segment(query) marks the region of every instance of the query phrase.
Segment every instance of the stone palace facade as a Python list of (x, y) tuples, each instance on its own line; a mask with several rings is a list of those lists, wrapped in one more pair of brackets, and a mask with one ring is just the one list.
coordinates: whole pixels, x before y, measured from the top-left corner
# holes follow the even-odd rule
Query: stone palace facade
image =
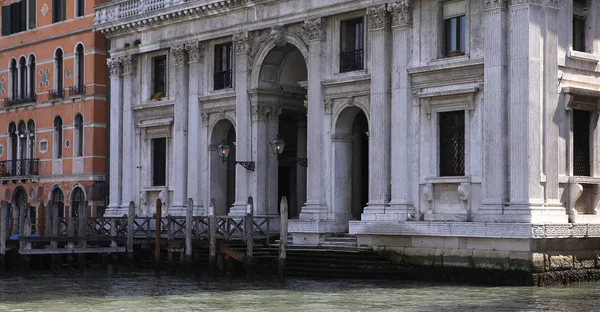
[(600, 198), (600, 131), (597, 127), (600, 107), (600, 1), (562, 0), (320, 0), (129, 0), (108, 2), (96, 7), (95, 28), (110, 38), (110, 201), (106, 215), (124, 215), (129, 201), (134, 201), (140, 215), (153, 215), (157, 199), (163, 203), (164, 214), (184, 215), (186, 198), (193, 198), (196, 214), (204, 214), (211, 199), (215, 199), (217, 214), (244, 215), (247, 197), (253, 197), (257, 215), (276, 215), (282, 195), (290, 199), (290, 229), (296, 243), (317, 244), (324, 233), (350, 232), (357, 235), (359, 244), (401, 249), (405, 254), (431, 255), (432, 250), (454, 253), (459, 260), (483, 251), (482, 258), (536, 260), (537, 252), (562, 252), (553, 238), (563, 238), (582, 250), (581, 236), (595, 242), (600, 235), (600, 217), (597, 210)]

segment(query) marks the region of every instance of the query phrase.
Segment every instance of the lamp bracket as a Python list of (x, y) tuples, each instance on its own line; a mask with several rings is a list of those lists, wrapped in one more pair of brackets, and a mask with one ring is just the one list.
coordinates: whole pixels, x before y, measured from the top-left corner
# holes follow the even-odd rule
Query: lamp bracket
[(255, 169), (255, 162), (253, 161), (236, 161), (236, 164), (239, 164), (246, 169), (250, 171), (254, 171)]

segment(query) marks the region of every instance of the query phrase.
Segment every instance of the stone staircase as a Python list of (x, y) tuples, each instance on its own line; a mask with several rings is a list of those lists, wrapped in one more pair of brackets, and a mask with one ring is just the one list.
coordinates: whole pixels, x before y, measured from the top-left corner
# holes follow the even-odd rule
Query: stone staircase
[(346, 234), (342, 233), (343, 234), (334, 234), (330, 236), (325, 237), (323, 241), (319, 243), (319, 247), (336, 248), (357, 248), (357, 239), (355, 235)]

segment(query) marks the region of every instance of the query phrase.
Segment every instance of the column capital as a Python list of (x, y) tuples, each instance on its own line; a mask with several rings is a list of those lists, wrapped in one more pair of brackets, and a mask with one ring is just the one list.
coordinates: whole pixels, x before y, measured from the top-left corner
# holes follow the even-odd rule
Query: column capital
[(392, 27), (411, 27), (413, 20), (413, 0), (404, 0), (400, 1), (394, 2), (388, 4), (387, 9), (390, 14), (391, 14), (392, 18)]
[(270, 105), (255, 105), (251, 107), (252, 121), (260, 121), (277, 120), (282, 111), (280, 106)]
[(379, 30), (384, 29), (389, 27), (390, 23), (389, 15), (386, 4), (372, 7), (368, 7), (366, 14), (368, 18), (370, 25), (371, 30)]
[(110, 76), (118, 76), (122, 74), (122, 70), (121, 65), (122, 61), (120, 57), (115, 57), (107, 59), (107, 65), (109, 68)]
[(136, 68), (136, 60), (135, 56), (130, 55), (126, 55), (121, 58), (122, 69), (122, 73), (125, 75), (135, 74)]
[(248, 32), (241, 32), (243, 33), (234, 34), (232, 38), (234, 46), (235, 53), (238, 55), (241, 54), (246, 54), (250, 52), (250, 47), (251, 37)]
[(174, 64), (176, 68), (181, 68), (187, 60), (186, 55), (185, 46), (186, 45), (182, 44), (177, 46), (171, 47), (171, 54), (173, 55), (174, 59)]
[(530, 5), (528, 4), (538, 5), (539, 7), (540, 3), (540, 0), (510, 0), (509, 6)]
[(327, 23), (325, 18), (321, 17), (305, 21), (302, 27), (308, 37), (309, 41), (324, 41), (326, 37), (326, 29)]
[(487, 9), (489, 10), (494, 9), (505, 9), (507, 8), (508, 0), (485, 0), (484, 5), (486, 10)]
[(185, 51), (186, 49), (188, 55), (189, 63), (192, 63), (203, 62), (204, 52), (204, 45), (199, 42), (191, 42), (193, 43), (189, 43), (185, 44)]

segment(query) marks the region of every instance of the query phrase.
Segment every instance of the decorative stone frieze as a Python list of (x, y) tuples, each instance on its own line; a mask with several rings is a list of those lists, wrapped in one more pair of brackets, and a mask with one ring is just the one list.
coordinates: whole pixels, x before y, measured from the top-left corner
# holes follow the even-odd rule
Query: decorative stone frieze
[(234, 50), (236, 54), (246, 54), (250, 52), (250, 43), (252, 38), (248, 32), (244, 32), (237, 34), (233, 35), (232, 40), (233, 40)]
[(280, 114), (282, 110), (280, 106), (264, 105), (256, 105), (251, 107), (252, 121), (273, 121), (278, 119)]
[(540, 0), (510, 0), (510, 6), (528, 5), (531, 4), (536, 5), (540, 5)]
[(113, 58), (107, 59), (107, 65), (109, 68), (110, 76), (118, 76), (122, 74), (122, 69), (121, 65), (122, 61), (120, 57), (115, 57)]
[(320, 17), (315, 19), (304, 21), (303, 28), (307, 36), (309, 41), (321, 41), (325, 40), (326, 36), (326, 27), (327, 23), (325, 18)]
[(204, 51), (204, 47), (201, 43), (197, 42), (193, 42), (185, 45), (185, 48), (187, 52), (188, 56), (189, 63), (203, 62)]
[(187, 61), (186, 56), (186, 49), (184, 44), (177, 46), (171, 48), (171, 53), (174, 59), (174, 64), (176, 68), (181, 68), (186, 62)]
[(381, 6), (371, 7), (367, 8), (367, 15), (370, 25), (371, 30), (378, 30), (388, 28), (390, 24), (389, 12), (388, 11), (386, 5), (379, 5)]
[(136, 60), (135, 56), (130, 55), (126, 55), (121, 58), (123, 74), (126, 75), (135, 75), (136, 69)]
[(413, 18), (413, 11), (412, 0), (402, 0), (404, 1), (395, 2), (388, 4), (387, 10), (391, 13), (392, 19), (392, 27), (411, 27)]
[(485, 8), (486, 9), (503, 9), (507, 8), (508, 0), (487, 0), (484, 2)]
[(271, 32), (269, 36), (270, 38), (274, 43), (277, 47), (281, 47), (285, 46), (287, 42), (286, 39), (286, 30), (284, 26), (278, 25), (273, 27), (272, 26)]

